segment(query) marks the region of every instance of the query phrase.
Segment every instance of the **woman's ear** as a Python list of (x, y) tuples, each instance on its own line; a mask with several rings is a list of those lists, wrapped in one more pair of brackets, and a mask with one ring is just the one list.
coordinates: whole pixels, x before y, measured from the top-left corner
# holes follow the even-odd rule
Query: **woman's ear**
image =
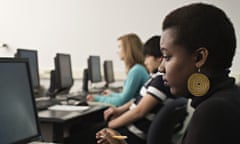
[(200, 47), (202, 48), (198, 48), (195, 52), (196, 67), (199, 68), (203, 66), (206, 62), (208, 57), (208, 49), (204, 47)]

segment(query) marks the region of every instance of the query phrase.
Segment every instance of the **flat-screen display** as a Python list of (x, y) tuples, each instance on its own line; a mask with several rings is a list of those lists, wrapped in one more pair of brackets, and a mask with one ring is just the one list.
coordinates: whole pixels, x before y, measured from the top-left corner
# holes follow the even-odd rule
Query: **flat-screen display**
[(89, 80), (93, 83), (100, 82), (102, 81), (101, 72), (100, 57), (101, 56), (89, 56), (88, 61), (88, 76)]
[(113, 66), (113, 62), (110, 60), (105, 60), (103, 65), (104, 69), (104, 77), (107, 84), (115, 82), (114, 71)]
[(39, 72), (38, 59), (38, 55), (37, 50), (33, 50), (21, 49), (17, 49), (16, 57), (21, 58), (28, 58), (30, 67), (31, 78), (33, 86), (33, 88), (38, 88), (40, 87)]
[(22, 59), (6, 58), (0, 58), (0, 93), (1, 97), (0, 104), (0, 115), (1, 113), (0, 120), (0, 144), (20, 143), (20, 144), (28, 142), (33, 139), (40, 136), (40, 132), (38, 123), (37, 118), (37, 114), (35, 104), (30, 77), (30, 73), (28, 64), (26, 58), (25, 61)]
[(66, 89), (71, 88), (71, 87), (73, 84), (72, 70), (71, 65), (71, 56), (69, 54), (57, 53), (55, 59), (55, 70), (57, 82), (57, 88), (60, 89)]

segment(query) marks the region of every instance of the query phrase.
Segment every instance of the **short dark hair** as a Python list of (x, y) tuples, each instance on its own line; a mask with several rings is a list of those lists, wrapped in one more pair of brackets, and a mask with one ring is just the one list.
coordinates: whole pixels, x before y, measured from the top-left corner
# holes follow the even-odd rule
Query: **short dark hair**
[(233, 57), (235, 53), (236, 45), (236, 40), (235, 31), (233, 25), (230, 20), (226, 15), (223, 10), (220, 9), (215, 6), (208, 4), (200, 3), (190, 4), (191, 5), (184, 6), (173, 11), (166, 16), (163, 22), (163, 30), (170, 28), (175, 28), (176, 32), (175, 44), (181, 45), (185, 47), (188, 51), (192, 52), (197, 49), (201, 47), (207, 48), (209, 52), (209, 56), (205, 65), (212, 70), (221, 70), (230, 68), (232, 64)]
[(154, 36), (153, 36), (145, 42), (144, 46), (143, 47), (143, 52), (146, 57), (146, 55), (155, 56), (153, 57), (158, 58), (162, 56), (162, 54), (160, 50), (160, 36), (156, 35)]

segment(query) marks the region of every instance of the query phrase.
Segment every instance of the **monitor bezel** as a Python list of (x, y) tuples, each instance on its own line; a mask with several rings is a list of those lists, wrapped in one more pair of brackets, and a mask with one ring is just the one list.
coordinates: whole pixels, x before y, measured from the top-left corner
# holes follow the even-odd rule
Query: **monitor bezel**
[[(105, 60), (103, 64), (104, 76), (106, 83), (109, 84), (115, 82), (114, 70), (113, 65), (113, 61), (111, 60)], [(108, 69), (111, 68), (112, 74), (111, 78), (112, 76), (112, 79), (110, 82), (109, 77)], [(110, 68), (109, 66), (110, 64)]]
[[(88, 77), (91, 82), (94, 83), (102, 82), (101, 66), (101, 61), (100, 56), (94, 55), (90, 55), (88, 58), (87, 62), (88, 66)], [(92, 78), (93, 74), (93, 69), (92, 71), (93, 67), (93, 64), (92, 66), (93, 59), (96, 59), (94, 58), (98, 59), (99, 70), (99, 74), (100, 76), (98, 80), (93, 80), (93, 76)]]
[(41, 133), (39, 123), (40, 123), (38, 117), (36, 105), (34, 94), (33, 87), (32, 83), (30, 70), (29, 63), (27, 58), (10, 58), (4, 57), (6, 58), (0, 58), (0, 63), (25, 63), (27, 70), (26, 70), (27, 72), (30, 89), (30, 92), (32, 96), (31, 99), (33, 104), (33, 108), (35, 119), (37, 131), (37, 134), (21, 140), (18, 140), (15, 142), (12, 143), (19, 144), (24, 144), (28, 142), (30, 142), (34, 140), (42, 140), (41, 135)]
[[(72, 70), (71, 59), (71, 55), (66, 53), (57, 53), (54, 59), (55, 63), (55, 72), (56, 76), (55, 74), (56, 78), (56, 88), (57, 88), (59, 92), (63, 90), (68, 90), (72, 87), (74, 82), (73, 77)], [(62, 72), (61, 73), (60, 58), (62, 56), (67, 56), (69, 58), (69, 62), (71, 77), (71, 85), (70, 85), (67, 87), (63, 87), (63, 82), (61, 78)]]
[(38, 79), (37, 85), (39, 86), (35, 86), (32, 88), (37, 89), (41, 88), (40, 87), (40, 81), (39, 68), (38, 55), (38, 51), (33, 49), (30, 49), (18, 48), (15, 56), (17, 58), (24, 58), (26, 57), (21, 57), (20, 54), (22, 52), (31, 52), (35, 54), (36, 62), (37, 67), (36, 65), (37, 71), (37, 81)]

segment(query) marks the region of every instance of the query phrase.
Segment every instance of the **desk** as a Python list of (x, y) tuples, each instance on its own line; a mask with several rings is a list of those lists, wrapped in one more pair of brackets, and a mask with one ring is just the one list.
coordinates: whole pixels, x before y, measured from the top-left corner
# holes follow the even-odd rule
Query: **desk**
[(68, 137), (69, 135), (69, 130), (72, 126), (76, 124), (80, 124), (87, 120), (87, 122), (94, 122), (98, 121), (99, 122), (103, 120), (103, 116), (102, 112), (107, 108), (107, 106), (103, 106), (97, 105), (99, 106), (92, 106), (89, 110), (82, 112), (76, 112), (56, 111), (52, 111), (48, 110), (40, 111), (38, 113), (40, 123), (40, 127), (42, 134), (44, 140), (59, 143), (64, 143), (64, 138)]

